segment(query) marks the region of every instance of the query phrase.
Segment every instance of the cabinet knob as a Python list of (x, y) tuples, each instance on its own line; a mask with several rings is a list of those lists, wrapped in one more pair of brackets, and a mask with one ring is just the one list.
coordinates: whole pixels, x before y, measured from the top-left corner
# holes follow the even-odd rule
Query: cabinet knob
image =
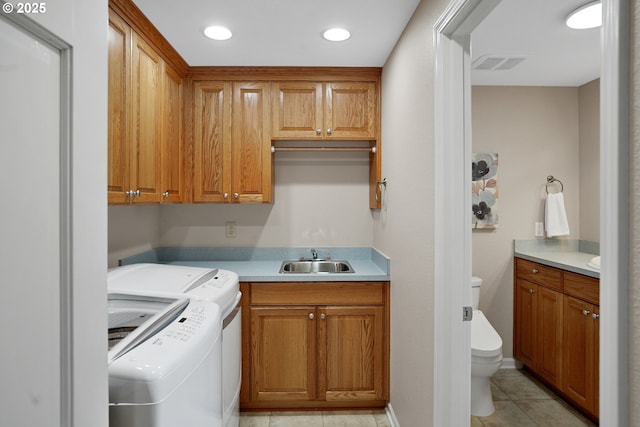
[(535, 289), (529, 289), (530, 294), (534, 294), (536, 291)]
[(314, 313), (309, 313), (309, 319), (313, 320), (315, 317)]
[(133, 192), (136, 197), (140, 197), (141, 193), (140, 189), (136, 190), (135, 192)]
[(128, 190), (130, 191), (126, 191), (125, 194), (126, 197), (132, 197), (133, 195), (133, 190)]
[(583, 315), (588, 316), (590, 313), (590, 311), (585, 309), (582, 312)]
[(228, 193), (225, 192), (223, 195), (223, 197), (225, 200), (228, 199)]
[(326, 314), (322, 313), (320, 316), (322, 320), (326, 319)]
[(169, 192), (167, 191), (165, 191), (162, 195), (165, 199), (168, 198), (169, 198)]
[(600, 317), (599, 313), (593, 313), (592, 316), (593, 319), (598, 319)]
[(237, 193), (234, 193), (234, 199), (238, 199), (239, 197), (239, 193), (235, 192)]
[(532, 273), (535, 274), (536, 274), (540, 271), (539, 270), (534, 268), (533, 270), (532, 268)]
[(332, 129), (330, 128), (327, 129), (327, 134), (330, 135), (332, 134)]
[(316, 128), (316, 135), (320, 136), (322, 131), (321, 130), (319, 127), (317, 130)]

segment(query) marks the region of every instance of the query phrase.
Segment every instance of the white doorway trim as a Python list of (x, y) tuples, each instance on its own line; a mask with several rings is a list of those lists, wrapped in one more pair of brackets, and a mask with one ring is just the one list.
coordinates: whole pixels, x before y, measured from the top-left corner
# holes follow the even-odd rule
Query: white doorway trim
[[(470, 299), (468, 283), (471, 275), (471, 232), (469, 215), (465, 214), (470, 204), (470, 140), (470, 98), (469, 61), (470, 33), (500, 0), (454, 0), (435, 25), (436, 56), (435, 89), (435, 227), (435, 302), (434, 425), (470, 425), (469, 399), (470, 366), (469, 327), (462, 322), (461, 309)], [(629, 311), (628, 302), (629, 282), (629, 89), (629, 0), (603, 0), (601, 103), (601, 205), (600, 242), (602, 261), (600, 307), (602, 316), (600, 326), (600, 424), (610, 426), (629, 426)]]
[(501, 0), (454, 0), (434, 26), (434, 36), (436, 44), (435, 97), (435, 269), (435, 297), (434, 320), (435, 331), (434, 372), (434, 426), (461, 426), (470, 424), (470, 379), (471, 375), (470, 322), (463, 322), (463, 306), (471, 306), (471, 218), (469, 210), (471, 203), (470, 183), (471, 179), (471, 165), (470, 33), (490, 12)]
[(629, 417), (629, 303), (629, 258), (630, 204), (629, 195), (630, 103), (629, 61), (630, 19), (628, 0), (603, 0), (602, 56), (600, 96), (601, 120), (600, 148), (601, 162), (600, 183), (601, 187), (600, 228), (600, 252), (603, 260), (600, 278), (600, 374), (599, 378), (600, 412), (600, 424), (607, 426), (624, 426), (631, 425)]

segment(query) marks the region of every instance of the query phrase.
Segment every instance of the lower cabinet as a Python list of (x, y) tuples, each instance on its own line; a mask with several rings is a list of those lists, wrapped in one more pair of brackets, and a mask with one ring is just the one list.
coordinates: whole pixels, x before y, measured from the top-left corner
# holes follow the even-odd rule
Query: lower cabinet
[(243, 351), (243, 385), (241, 395), (241, 407), (270, 409), (352, 407), (384, 407), (388, 398), (388, 360), (389, 348), (388, 327), (388, 282), (324, 283), (254, 283), (242, 285), (246, 305), (244, 328), (245, 345)]
[(516, 258), (515, 262), (514, 317), (514, 356), (534, 373), (586, 412), (597, 418), (599, 402), (599, 283), (597, 279)]

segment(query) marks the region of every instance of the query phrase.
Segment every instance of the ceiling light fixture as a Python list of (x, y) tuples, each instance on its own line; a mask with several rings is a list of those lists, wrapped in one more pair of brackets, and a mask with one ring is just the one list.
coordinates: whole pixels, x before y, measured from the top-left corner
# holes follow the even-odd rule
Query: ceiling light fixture
[(566, 24), (569, 28), (576, 29), (587, 29), (599, 27), (602, 25), (602, 6), (601, 1), (598, 0), (584, 5), (573, 11), (566, 19)]
[(215, 40), (222, 41), (230, 39), (232, 36), (232, 32), (228, 29), (224, 27), (220, 26), (208, 26), (203, 31), (206, 37)]
[(324, 38), (329, 41), (344, 41), (350, 38), (350, 32), (344, 29), (340, 28), (333, 28), (325, 31), (323, 35)]

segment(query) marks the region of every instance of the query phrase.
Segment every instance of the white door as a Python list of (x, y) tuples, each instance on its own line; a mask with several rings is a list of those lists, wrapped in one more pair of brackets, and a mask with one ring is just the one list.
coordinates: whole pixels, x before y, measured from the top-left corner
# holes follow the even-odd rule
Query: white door
[(69, 244), (70, 228), (67, 224), (69, 196), (68, 115), (66, 111), (69, 100), (68, 75), (68, 56), (63, 46), (53, 47), (58, 42), (51, 40), (46, 31), (28, 21), (18, 20), (3, 12), (0, 17), (0, 180), (2, 184), (0, 196), (0, 278), (2, 285), (0, 316), (2, 350), (0, 354), (0, 383), (8, 387), (0, 400), (0, 411), (4, 426), (56, 426), (68, 424), (70, 406), (69, 389), (70, 332), (68, 315), (69, 311)]

